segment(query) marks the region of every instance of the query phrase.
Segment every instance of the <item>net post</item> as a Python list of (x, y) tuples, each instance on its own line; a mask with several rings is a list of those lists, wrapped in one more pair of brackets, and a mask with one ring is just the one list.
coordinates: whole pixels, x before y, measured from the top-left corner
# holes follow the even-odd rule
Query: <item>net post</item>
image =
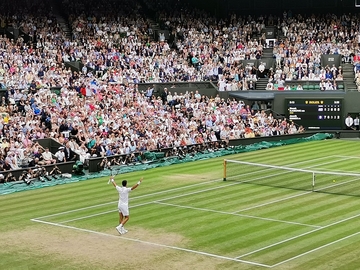
[(312, 175), (312, 191), (314, 191), (315, 185), (315, 172), (313, 172)]
[(224, 159), (223, 162), (223, 181), (226, 181), (226, 159)]

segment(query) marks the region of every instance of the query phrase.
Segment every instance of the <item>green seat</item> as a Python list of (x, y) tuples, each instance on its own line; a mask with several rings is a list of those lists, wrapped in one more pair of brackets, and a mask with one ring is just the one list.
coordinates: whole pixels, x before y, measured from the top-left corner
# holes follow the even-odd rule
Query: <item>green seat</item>
[(320, 86), (317, 84), (315, 85), (314, 86), (314, 90), (320, 90)]
[(338, 87), (339, 90), (343, 90), (344, 89), (344, 85), (343, 84), (339, 84)]
[(308, 90), (314, 90), (315, 89), (313, 84), (309, 84), (311, 85), (308, 85)]
[(305, 84), (301, 87), (303, 87), (303, 90), (309, 90), (309, 85), (307, 84)]

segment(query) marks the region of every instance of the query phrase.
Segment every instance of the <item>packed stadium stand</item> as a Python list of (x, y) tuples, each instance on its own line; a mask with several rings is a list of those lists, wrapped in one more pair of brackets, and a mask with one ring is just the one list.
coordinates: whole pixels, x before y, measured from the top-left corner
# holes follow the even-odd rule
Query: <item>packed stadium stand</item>
[[(226, 147), (230, 140), (301, 133), (305, 131), (303, 127), (281, 115), (277, 117), (272, 100), (263, 97), (276, 92), (309, 92), (318, 94), (356, 92), (360, 87), (359, 17), (356, 13), (327, 13), (315, 8), (318, 14), (297, 13), (286, 8), (273, 15), (255, 12), (264, 1), (241, 2), (248, 14), (241, 14), (230, 8), (232, 1), (211, 1), (210, 7), (220, 7), (216, 12), (191, 6), (189, 1), (141, 0), (104, 1), (86, 0), (43, 1), (5, 0), (0, 2), (0, 76), (1, 92), (0, 109), (1, 113), (0, 126), (1, 134), (0, 169), (3, 173), (3, 182), (12, 178), (8, 172), (78, 160), (84, 164), (90, 159), (119, 155), (118, 163), (129, 164), (145, 151), (153, 151), (196, 145), (212, 148)], [(47, 149), (36, 141), (49, 138), (57, 142), (56, 149)], [(246, 99), (243, 94), (257, 92), (258, 98)], [(241, 93), (239, 98), (228, 93)], [(287, 8), (285, 1), (280, 1), (282, 7)], [(305, 0), (304, 6), (314, 5)]]

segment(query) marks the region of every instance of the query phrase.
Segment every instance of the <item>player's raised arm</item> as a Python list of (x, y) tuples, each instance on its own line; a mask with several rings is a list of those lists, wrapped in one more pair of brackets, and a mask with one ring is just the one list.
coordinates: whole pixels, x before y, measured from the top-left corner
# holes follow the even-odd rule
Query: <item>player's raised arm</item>
[(137, 184), (136, 184), (130, 189), (132, 190), (136, 189), (141, 183), (143, 181), (143, 177), (141, 177), (139, 181), (138, 180)]
[(116, 187), (117, 186), (115, 180), (114, 181), (114, 176), (112, 176), (111, 175), (110, 180), (114, 187)]

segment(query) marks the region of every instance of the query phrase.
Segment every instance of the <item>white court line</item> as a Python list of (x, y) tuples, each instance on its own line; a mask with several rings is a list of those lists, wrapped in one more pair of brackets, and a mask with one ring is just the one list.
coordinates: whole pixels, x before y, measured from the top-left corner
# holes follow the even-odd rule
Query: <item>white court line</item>
[[(157, 200), (158, 202), (163, 201), (174, 199), (182, 197), (196, 194), (212, 190), (223, 188), (225, 188), (229, 186), (241, 184), (240, 182), (237, 182), (223, 186), (219, 186), (203, 190), (187, 193), (179, 195), (166, 198), (161, 200)], [(60, 222), (58, 223), (62, 224), (74, 221), (76, 221), (89, 218), (106, 214), (113, 212), (114, 212), (118, 211), (114, 209), (114, 210), (107, 211), (95, 214), (80, 217)], [(69, 213), (69, 212), (73, 212), (80, 211), (79, 209), (75, 209), (76, 210), (72, 210), (65, 212), (55, 214), (46, 216), (44, 218), (56, 216)], [(257, 180), (271, 176), (275, 176), (280, 174), (284, 174), (284, 172), (280, 173), (279, 173), (268, 175), (266, 176), (253, 179), (253, 181)], [(145, 205), (153, 203), (154, 202), (149, 202), (141, 204), (130, 207), (131, 208)], [(213, 180), (211, 181), (206, 182), (208, 183), (217, 181), (221, 181), (219, 180)], [(243, 174), (246, 175), (253, 174), (257, 172), (250, 172), (252, 173)], [(92, 207), (87, 207), (89, 208), (79, 208), (83, 210), (90, 208), (94, 208)], [(195, 185), (185, 186), (187, 187), (191, 187), (199, 184), (193, 184)], [(177, 189), (172, 189), (169, 191), (173, 191), (179, 189), (180, 188), (175, 188)], [(134, 198), (144, 197), (144, 195), (140, 196), (138, 196)], [(43, 219), (44, 217), (39, 217), (35, 219)], [(153, 193), (150, 195), (156, 195), (159, 193)], [(272, 170), (272, 168), (270, 168), (266, 170)], [(291, 198), (287, 196), (284, 200), (288, 198)], [(160, 192), (164, 194), (165, 191)], [(303, 195), (308, 193), (304, 193), (300, 195)]]
[(321, 226), (319, 226), (307, 224), (295, 222), (285, 221), (270, 218), (266, 218), (248, 215), (239, 214), (222, 211), (215, 210), (203, 208), (194, 207), (178, 205), (176, 204), (164, 203), (157, 201), (156, 201), (153, 203), (159, 204), (181, 208), (189, 209), (193, 210), (197, 210), (201, 211), (217, 213), (223, 214), (236, 216), (248, 218), (263, 220), (281, 223), (304, 226), (308, 227), (317, 228), (321, 228)]
[(351, 217), (341, 220), (338, 221), (321, 227), (302, 234), (286, 239), (278, 242), (261, 248), (242, 255), (235, 258), (241, 258), (258, 252), (276, 246), (293, 240), (304, 236), (310, 234), (327, 228), (333, 226), (347, 221), (352, 219), (360, 217), (360, 214), (358, 214)]
[[(303, 161), (299, 162), (287, 164), (281, 165), (278, 166), (288, 166), (286, 167), (291, 166), (298, 165), (311, 162), (318, 160), (321, 160), (330, 158), (333, 156), (327, 156), (325, 157), (324, 157), (308, 160)], [(249, 173), (244, 173), (240, 175), (242, 176), (246, 176), (258, 173), (256, 172), (247, 172)], [(270, 171), (274, 169), (275, 168), (265, 168), (261, 171), (263, 172), (266, 171)], [(275, 165), (273, 166), (277, 166), (279, 165)], [(248, 182), (250, 182), (249, 180)]]
[[(312, 191), (307, 191), (309, 192), (306, 192), (298, 194), (280, 199), (257, 205), (239, 210), (232, 213), (237, 213), (241, 212), (258, 208), (265, 206), (283, 201), (305, 195), (312, 193)], [(328, 162), (327, 162), (316, 165), (310, 166), (305, 167), (304, 169), (308, 169), (321, 166), (338, 162), (340, 160), (336, 160)], [(245, 183), (250, 183), (254, 180), (252, 180), (250, 181), (242, 181)], [(344, 160), (351, 158), (349, 157), (343, 157), (345, 158), (341, 160)], [(284, 172), (282, 173), (278, 173), (281, 174), (285, 174), (288, 172)], [(253, 179), (255, 180), (259, 180), (257, 179)], [(264, 177), (267, 178), (267, 176)], [(272, 174), (271, 176), (273, 176)]]
[(275, 264), (270, 267), (275, 267), (285, 263), (298, 258), (309, 254), (313, 252), (317, 251), (321, 249), (337, 243), (339, 242), (355, 236), (359, 234), (360, 234), (360, 232), (358, 232), (344, 237), (342, 238), (329, 243), (316, 248), (303, 253), (296, 256), (292, 257), (288, 259)]
[[(202, 185), (214, 182), (221, 181), (223, 180), (221, 179), (215, 179), (217, 180), (212, 180), (204, 182), (194, 184), (182, 187), (166, 190), (153, 193), (146, 194), (144, 195), (136, 196), (132, 198), (129, 199), (131, 200), (146, 197), (152, 196), (164, 193), (168, 193), (170, 192), (179, 190), (194, 187), (192, 186)], [(111, 204), (117, 203), (119, 201), (117, 200), (115, 201), (113, 201), (101, 204), (94, 205), (87, 207), (80, 208), (63, 212), (53, 214), (40, 217), (35, 218), (37, 219), (42, 219), (50, 217), (57, 216), (70, 213), (81, 211), (85, 210), (99, 207)]]
[[(130, 208), (146, 205), (154, 203), (159, 203), (161, 202), (179, 198), (188, 196), (205, 192), (219, 189), (226, 188), (230, 186), (239, 185), (243, 183), (241, 182), (236, 182), (222, 186), (218, 186), (210, 188), (192, 192), (190, 192), (162, 199), (148, 202), (137, 205), (131, 206)], [(102, 212), (95, 214), (80, 217), (69, 220), (66, 220), (58, 223), (62, 224), (67, 223), (69, 223), (68, 222), (80, 220), (102, 215), (117, 211), (118, 210), (109, 210), (111, 211)], [(275, 176), (284, 173), (275, 173), (277, 174), (268, 175), (266, 176), (253, 179), (254, 181), (257, 180), (261, 179), (265, 177), (266, 178), (270, 176)], [(299, 195), (303, 195), (308, 193), (303, 193)], [(320, 227), (318, 226), (312, 225), (312, 226), (316, 227)], [(35, 218), (38, 219), (42, 219), (41, 217), (39, 218)], [(233, 212), (234, 215), (237, 212)], [(288, 197), (283, 200), (290, 198)], [(57, 215), (59, 214), (55, 214), (53, 215)], [(310, 193), (312, 192), (307, 192)]]
[[(238, 185), (243, 184), (240, 182), (235, 182), (233, 183), (221, 186), (211, 187), (213, 188), (203, 189), (198, 191), (190, 192), (179, 195), (174, 196), (154, 201), (152, 201), (133, 206), (129, 207), (131, 208), (146, 205), (151, 204), (155, 202), (160, 202), (175, 199), (205, 192), (219, 189), (226, 188), (230, 186)], [(61, 224), (68, 223), (68, 222), (80, 220), (89, 218), (106, 214), (117, 211), (119, 210), (111, 210), (109, 211), (102, 212), (95, 214), (89, 215), (76, 218), (70, 220), (66, 220), (58, 223)], [(66, 214), (70, 212), (74, 212), (77, 210), (73, 210), (65, 212), (64, 212), (51, 215), (45, 217), (49, 217), (57, 216), (62, 214)], [(284, 173), (275, 173), (277, 174), (268, 175), (266, 176), (253, 179), (254, 180), (258, 180), (264, 178), (264, 177), (275, 176)], [(35, 218), (38, 219), (43, 219), (44, 217), (38, 217), (40, 218)]]
[(109, 213), (118, 212), (118, 210), (111, 210), (109, 211), (101, 212), (96, 214), (88, 215), (84, 217), (83, 215), (83, 217), (75, 218), (69, 220), (61, 221), (63, 222), (58, 222), (58, 224), (63, 224), (75, 221), (82, 220), (88, 218), (96, 217), (97, 216), (104, 215)]
[(358, 156), (351, 156), (337, 155), (333, 155), (336, 157), (345, 157), (349, 158), (360, 159), (360, 157)]
[[(275, 203), (276, 203), (294, 198), (308, 194), (312, 193), (312, 191), (311, 191), (299, 194), (281, 199), (258, 205), (233, 212), (223, 212), (221, 213), (225, 213), (233, 215), (236, 215), (240, 212), (257, 208)], [(68, 223), (70, 222), (84, 219), (111, 213), (119, 211), (114, 209), (114, 210), (107, 211), (81, 217), (63, 221), (57, 223), (62, 224)], [(130, 208), (133, 208), (141, 206), (148, 205), (154, 203), (159, 203), (162, 201), (176, 198), (189, 195), (189, 194), (184, 194), (176, 196), (173, 197), (155, 201), (148, 202), (131, 206)], [(313, 190), (316, 192), (320, 192), (329, 188), (349, 183), (356, 181), (358, 181), (358, 177), (356, 179), (342, 183), (335, 184), (321, 189)], [(240, 216), (244, 216), (260, 219), (265, 219), (261, 217), (242, 215), (237, 215)], [(293, 224), (297, 224), (296, 222), (282, 221), (280, 222), (283, 222)], [(310, 225), (306, 224), (306, 226), (318, 227), (319, 228), (323, 226)], [(190, 195), (203, 192), (203, 190), (191, 193)], [(206, 210), (216, 212), (220, 212), (222, 211), (218, 211), (209, 209), (203, 209)], [(222, 186), (218, 188), (226, 187), (228, 186)], [(237, 183), (235, 184), (230, 184), (233, 185), (239, 184)], [(179, 205), (175, 205), (179, 207), (181, 206)], [(303, 223), (297, 223), (301, 225)], [(160, 203), (162, 204), (166, 204), (167, 203)], [(167, 204), (169, 205), (174, 205), (172, 204)]]
[(72, 226), (64, 225), (56, 223), (44, 221), (36, 219), (31, 219), (31, 221), (59, 227), (86, 232), (98, 235), (131, 241), (140, 243), (154, 246), (182, 251), (195, 254), (203, 255), (220, 259), (244, 263), (246, 264), (259, 266), (263, 267), (270, 268), (271, 266), (264, 264), (233, 258), (214, 254), (211, 253), (198, 251), (179, 247), (162, 244), (146, 241), (145, 241), (138, 239), (121, 236), (117, 236), (110, 234), (95, 231), (91, 230), (74, 227)]
[[(82, 229), (70, 226), (39, 220), (41, 218), (56, 216), (68, 213), (84, 210), (110, 204), (117, 202), (118, 201), (114, 201), (112, 202), (106, 203), (78, 209), (68, 211), (45, 216), (34, 219), (31, 219), (32, 221), (61, 227), (73, 229), (87, 232), (91, 232), (96, 234), (109, 236), (114, 237), (116, 237), (115, 236), (99, 232), (92, 231), (84, 229)], [(213, 255), (219, 258), (222, 258), (234, 261), (248, 263), (265, 267), (271, 267), (268, 265), (262, 264), (244, 261), (237, 258), (229, 258), (221, 256), (215, 255)], [(188, 250), (190, 251), (188, 252), (193, 252), (209, 256), (214, 256), (211, 254), (194, 251)], [(307, 161), (305, 161), (289, 164), (287, 165), (295, 165), (310, 162), (308, 159)], [(146, 243), (147, 242), (143, 241), (135, 239), (127, 239), (129, 240)], [(187, 251), (186, 249), (175, 247), (169, 247), (175, 249)], [(330, 157), (323, 157), (322, 158), (314, 159), (310, 161), (325, 159)], [(159, 192), (160, 193), (167, 193), (172, 190), (165, 190), (167, 191)], [(161, 244), (150, 243), (148, 243), (153, 245), (162, 246)], [(192, 187), (191, 186), (193, 185), (187, 186), (179, 188), (179, 189)], [(221, 181), (219, 180), (214, 180), (212, 181), (208, 181), (210, 182)], [(156, 193), (152, 194), (147, 194), (147, 196), (153, 195), (156, 194)], [(142, 196), (137, 196), (139, 197), (134, 197), (134, 199), (140, 197)], [(252, 174), (250, 173), (246, 173), (248, 174), (243, 174), (245, 175)], [(314, 230), (310, 232), (317, 231), (318, 230)], [(118, 210), (113, 210), (116, 211)]]
[(44, 216), (38, 217), (35, 219), (45, 219), (45, 218), (57, 216), (70, 213), (76, 212), (89, 209), (95, 208), (107, 205), (112, 204), (115, 202), (113, 201), (111, 202), (110, 202), (94, 205), (86, 207), (76, 209), (63, 212), (52, 214)]
[(320, 189), (315, 189), (314, 192), (320, 192), (325, 191), (326, 193), (326, 190), (337, 186), (345, 185), (349, 183), (356, 182), (354, 181), (359, 181), (360, 177), (360, 175), (358, 178), (354, 178), (354, 179), (342, 182), (328, 186), (325, 187)]
[[(234, 183), (222, 186), (218, 186), (211, 188), (203, 190), (193, 192), (184, 194), (178, 195), (171, 197), (166, 198), (161, 200), (157, 200), (160, 201), (169, 200), (178, 198), (190, 195), (192, 195), (208, 191), (225, 188), (231, 186), (235, 185), (239, 185), (241, 183), (235, 182), (237, 183)], [(77, 218), (60, 222), (60, 224), (66, 223), (72, 221), (80, 220), (88, 218), (105, 214), (112, 212), (119, 211), (117, 210), (109, 210), (111, 211), (102, 212), (95, 214), (84, 216)], [(155, 203), (153, 202), (155, 201), (152, 201), (148, 202), (132, 206), (128, 207), (131, 208), (147, 205)], [(37, 219), (41, 219), (41, 217), (39, 218), (35, 218)]]
[[(253, 179), (242, 181), (240, 182), (245, 183), (251, 183), (257, 180), (268, 178), (271, 176), (282, 175), (287, 173), (290, 171), (285, 169), (283, 172), (281, 172), (274, 174), (264, 176)], [(309, 169), (316, 167), (334, 163), (338, 162), (340, 160), (334, 160), (332, 161), (323, 163), (311, 166), (308, 166), (304, 168), (304, 170)], [(276, 169), (275, 166), (274, 167), (263, 169), (262, 172), (270, 170)], [(236, 176), (245, 176), (249, 174), (249, 173), (245, 173), (247, 174), (240, 174)], [(282, 167), (291, 165), (292, 166), (297, 163), (293, 163), (295, 164), (291, 164), (282, 166)], [(286, 167), (288, 168), (286, 169), (298, 169), (296, 168)], [(250, 174), (255, 174), (258, 172), (252, 172)], [(345, 158), (341, 160), (345, 160), (349, 158)], [(312, 159), (311, 161), (313, 161)], [(310, 181), (309, 183), (311, 183)]]
[[(109, 213), (118, 212), (118, 209), (115, 209), (111, 210), (94, 214), (80, 217), (68, 220), (67, 220), (60, 222), (56, 222), (59, 224), (63, 224), (68, 223), (74, 221), (76, 221), (93, 217), (107, 214)], [(153, 204), (153, 201), (149, 202), (143, 203), (135, 205), (134, 205), (128, 208), (133, 208), (146, 205)]]
[[(222, 181), (222, 179), (215, 179), (217, 180), (212, 180), (204, 182), (194, 184), (172, 189), (170, 189), (158, 192), (132, 197), (130, 200), (152, 196), (165, 193), (165, 194), (174, 191), (190, 188), (196, 186), (210, 183), (215, 182)], [(43, 219), (45, 218), (57, 216), (70, 213), (77, 212), (85, 210), (99, 207), (119, 202), (117, 201), (113, 201), (101, 204), (94, 205), (86, 207), (76, 209), (57, 213), (39, 217), (35, 218), (38, 219)], [(307, 161), (303, 161), (289, 164), (282, 165), (285, 166), (291, 166), (310, 162), (309, 160), (305, 160)], [(322, 157), (320, 158), (310, 160), (312, 161), (316, 160), (320, 160), (330, 158), (328, 157)], [(250, 172), (242, 175), (245, 175), (243, 176), (250, 175), (255, 173), (257, 172)], [(263, 171), (269, 170), (273, 169), (272, 168), (268, 168)]]
[[(194, 192), (187, 193), (171, 197), (162, 199), (160, 200), (156, 200), (156, 202), (160, 202), (169, 200), (173, 199), (187, 196), (199, 193), (224, 187), (226, 187), (243, 183), (245, 182), (234, 182), (236, 183), (229, 184), (225, 186), (217, 187), (203, 190)], [(271, 177), (272, 176), (276, 176), (280, 174), (284, 174), (284, 172), (280, 172), (282, 173), (277, 173), (264, 176), (252, 179), (251, 181), (247, 181), (244, 183), (250, 183), (253, 181), (259, 180), (265, 178)], [(330, 162), (324, 163), (322, 164), (327, 164), (336, 162), (337, 161), (334, 161)], [(311, 192), (307, 192), (303, 194), (306, 194)], [(270, 168), (271, 171), (274, 168)]]
[(237, 211), (231, 212), (234, 214), (241, 212), (258, 208), (272, 204), (288, 200), (298, 197), (306, 195), (312, 193), (312, 191), (307, 191), (309, 192), (306, 192), (298, 194), (291, 196), (276, 200), (261, 204), (260, 204), (250, 207), (242, 209), (241, 209)]

